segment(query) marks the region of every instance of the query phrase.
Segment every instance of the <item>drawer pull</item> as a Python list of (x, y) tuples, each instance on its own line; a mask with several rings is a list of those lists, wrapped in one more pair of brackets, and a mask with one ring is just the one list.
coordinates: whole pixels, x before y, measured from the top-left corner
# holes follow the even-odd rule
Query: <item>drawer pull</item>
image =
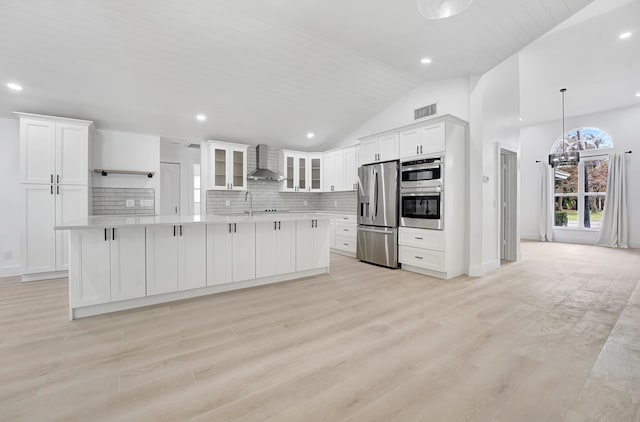
[(349, 244), (347, 243), (343, 243), (344, 246), (349, 246)]
[(423, 238), (421, 237), (417, 237), (416, 235), (415, 239), (418, 240), (423, 240)]
[(348, 229), (343, 229), (343, 231), (347, 232), (350, 230)]
[(416, 259), (418, 259), (422, 260), (424, 258), (420, 256), (415, 256)]

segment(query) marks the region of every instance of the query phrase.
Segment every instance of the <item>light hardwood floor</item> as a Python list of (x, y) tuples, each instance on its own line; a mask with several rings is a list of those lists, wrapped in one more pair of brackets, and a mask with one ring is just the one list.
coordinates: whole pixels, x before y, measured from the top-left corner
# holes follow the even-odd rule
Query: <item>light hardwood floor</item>
[(525, 242), (522, 262), (507, 264), (484, 278), (461, 278), (443, 281), (402, 271), (389, 270), (332, 255), (330, 275), (69, 322), (66, 280), (21, 284), (15, 279), (0, 279), (0, 419), (46, 421), (146, 420), (279, 421), (556, 421), (638, 421), (640, 393), (640, 252), (582, 246)]

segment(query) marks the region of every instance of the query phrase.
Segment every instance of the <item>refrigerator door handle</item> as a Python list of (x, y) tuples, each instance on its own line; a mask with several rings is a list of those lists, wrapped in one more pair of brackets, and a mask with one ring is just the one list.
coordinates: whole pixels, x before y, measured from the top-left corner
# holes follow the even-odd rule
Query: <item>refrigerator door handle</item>
[(378, 172), (375, 172), (374, 191), (374, 210), (375, 208), (374, 217), (378, 218), (377, 217), (378, 215), (378, 200), (379, 195), (378, 191), (379, 189)]

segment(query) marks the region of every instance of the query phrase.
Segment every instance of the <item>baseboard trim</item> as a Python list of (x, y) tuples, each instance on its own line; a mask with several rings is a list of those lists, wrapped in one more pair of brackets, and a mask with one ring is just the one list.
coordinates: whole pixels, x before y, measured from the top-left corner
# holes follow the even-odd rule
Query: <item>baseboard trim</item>
[(322, 267), (322, 268), (268, 277), (201, 288), (144, 297), (109, 303), (105, 303), (87, 306), (70, 308), (70, 319), (76, 319), (143, 307), (209, 295), (259, 286), (304, 278), (317, 275), (329, 273), (329, 267)]
[(540, 240), (540, 236), (537, 234), (521, 234), (520, 238), (524, 240), (531, 240), (538, 241)]
[(58, 271), (37, 273), (27, 274), (23, 274), (21, 278), (21, 282), (29, 282), (45, 280), (53, 279), (68, 278), (68, 270), (63, 271)]
[(495, 270), (499, 268), (499, 261), (495, 259), (494, 260), (486, 261), (483, 265), (484, 273), (486, 274)]
[(354, 258), (356, 258), (356, 254), (355, 252), (351, 252), (335, 248), (330, 248), (330, 252), (333, 253), (349, 257)]
[(472, 277), (481, 277), (485, 275), (485, 273), (484, 266), (471, 265), (469, 268), (468, 275)]
[(12, 266), (0, 267), (0, 277), (13, 277), (18, 276), (21, 274), (21, 270), (19, 265), (14, 265), (16, 266)]

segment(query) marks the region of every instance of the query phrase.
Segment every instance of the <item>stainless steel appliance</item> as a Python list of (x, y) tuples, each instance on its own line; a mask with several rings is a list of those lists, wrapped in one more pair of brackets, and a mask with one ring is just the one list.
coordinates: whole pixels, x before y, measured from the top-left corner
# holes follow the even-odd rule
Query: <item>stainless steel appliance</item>
[(409, 160), (401, 162), (400, 203), (400, 226), (442, 230), (444, 226), (444, 197), (443, 168), (444, 158), (441, 154), (416, 160)]
[(358, 169), (358, 214), (357, 245), (357, 258), (363, 261), (394, 268), (398, 268), (398, 230), (398, 194), (399, 166), (397, 161), (392, 161), (363, 166)]

